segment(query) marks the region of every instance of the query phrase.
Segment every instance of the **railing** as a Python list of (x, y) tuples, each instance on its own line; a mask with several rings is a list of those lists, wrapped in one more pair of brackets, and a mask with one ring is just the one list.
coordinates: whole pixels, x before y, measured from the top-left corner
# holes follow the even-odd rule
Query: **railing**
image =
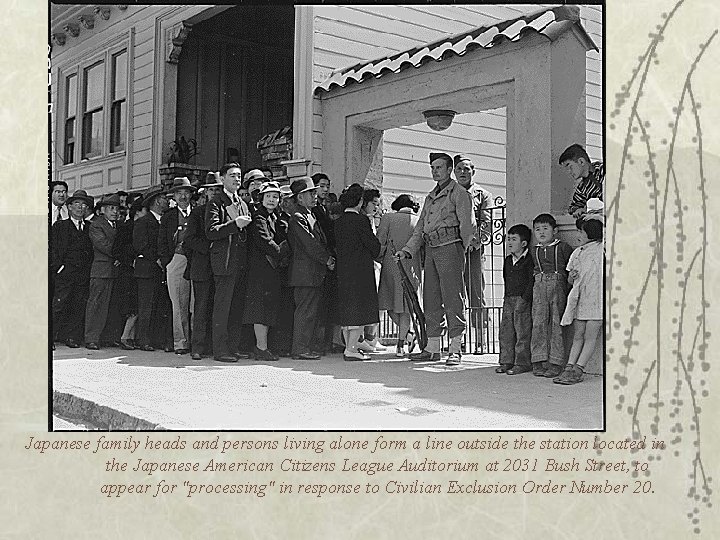
[[(506, 254), (506, 211), (505, 202), (502, 197), (495, 197), (494, 202), (495, 206), (487, 209), (492, 213), (489, 228), (483, 236), (482, 242), (484, 247), (483, 273), (485, 282), (484, 291), (484, 307), (466, 307), (466, 331), (463, 345), (465, 353), (482, 354), (499, 354), (499, 332), (502, 309), (504, 290), (502, 271), (503, 262)], [(380, 327), (380, 336), (389, 342), (397, 340), (397, 328), (386, 312), (382, 312)], [(471, 322), (476, 320), (481, 321), (478, 329)], [(447, 347), (447, 338), (443, 335), (443, 348)], [(422, 294), (420, 300), (422, 304)]]

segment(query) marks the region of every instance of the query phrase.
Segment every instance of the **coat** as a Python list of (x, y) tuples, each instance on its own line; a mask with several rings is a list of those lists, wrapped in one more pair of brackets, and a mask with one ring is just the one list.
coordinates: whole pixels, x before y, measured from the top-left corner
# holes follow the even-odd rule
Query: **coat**
[(137, 278), (152, 278), (159, 279), (161, 276), (161, 269), (157, 262), (159, 258), (157, 250), (157, 242), (160, 225), (154, 214), (148, 211), (147, 214), (141, 217), (134, 222), (133, 233), (133, 249), (137, 255), (135, 260), (134, 275)]
[(117, 301), (121, 315), (137, 314), (137, 289), (134, 277), (133, 278), (134, 270), (133, 265), (135, 257), (135, 253), (132, 244), (134, 221), (129, 220), (117, 224), (117, 232), (113, 246), (113, 258), (121, 263), (118, 269), (118, 275), (113, 285), (113, 295), (117, 294)]
[(319, 203), (311, 209), (312, 214), (316, 217), (319, 225), (323, 231), (326, 237), (328, 247), (330, 252), (334, 253), (335, 246), (334, 231), (334, 224), (325, 206)]
[(78, 230), (72, 219), (56, 221), (52, 228), (51, 259), (51, 270), (55, 276), (62, 267), (62, 273), (76, 273), (85, 275), (89, 278), (90, 270), (93, 258), (93, 248), (89, 237), (88, 224), (86, 223), (82, 232)]
[(179, 209), (175, 207), (168, 210), (161, 218), (160, 227), (158, 237), (158, 255), (164, 267), (168, 265), (174, 256), (177, 243), (176, 239), (176, 235), (178, 231), (179, 215)]
[(208, 281), (212, 279), (212, 270), (210, 260), (210, 243), (205, 233), (205, 215), (207, 203), (193, 209), (188, 219), (187, 228), (184, 245), (188, 263), (184, 277), (193, 281)]
[(311, 227), (307, 216), (308, 212), (300, 209), (291, 217), (288, 229), (288, 241), (292, 250), (288, 286), (293, 287), (303, 286), (312, 287), (319, 287), (323, 284), (327, 270), (327, 263), (330, 257), (330, 252), (327, 246), (327, 240), (318, 222)]
[(90, 277), (93, 278), (116, 278), (118, 275), (118, 267), (114, 266), (115, 257), (113, 254), (113, 247), (117, 233), (117, 227), (112, 227), (109, 221), (104, 216), (100, 216), (91, 222), (88, 228), (89, 232), (89, 236), (93, 246), (94, 255)]
[(375, 280), (374, 261), (380, 254), (380, 243), (373, 233), (370, 223), (366, 216), (346, 211), (335, 223), (335, 236), (337, 256), (338, 300), (338, 324), (345, 326), (359, 326), (373, 324), (379, 322), (379, 311), (377, 289)]
[(275, 326), (279, 309), (281, 282), (280, 267), (288, 263), (290, 249), (287, 240), (287, 225), (278, 218), (271, 224), (270, 215), (265, 207), (261, 206), (255, 212), (252, 223), (249, 227), (250, 244), (249, 253), (249, 266), (243, 322), (247, 324), (263, 324), (269, 326)]
[[(400, 273), (394, 258), (394, 253), (402, 248), (410, 238), (419, 219), (417, 215), (413, 214), (410, 208), (404, 208), (400, 211), (384, 214), (377, 229), (377, 236), (381, 246), (379, 258), (382, 264), (378, 292), (379, 309), (399, 313), (409, 313), (409, 308), (404, 301), (403, 292)], [(421, 276), (421, 266), (420, 257), (415, 257), (411, 259), (402, 261), (408, 277), (413, 281), (416, 292), (419, 288)]]
[[(238, 212), (227, 194), (223, 191), (207, 203), (205, 217), (205, 232), (208, 239), (211, 243), (210, 250), (210, 259), (212, 271), (215, 276), (224, 276), (237, 275), (247, 264), (247, 229), (239, 229), (234, 219)], [(248, 216), (249, 214), (246, 203), (241, 203), (241, 212)]]

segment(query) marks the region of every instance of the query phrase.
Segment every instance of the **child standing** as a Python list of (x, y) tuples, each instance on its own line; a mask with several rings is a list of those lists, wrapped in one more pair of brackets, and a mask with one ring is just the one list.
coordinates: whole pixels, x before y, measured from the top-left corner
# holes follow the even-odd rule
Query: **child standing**
[(532, 234), (528, 225), (513, 225), (507, 233), (507, 249), (510, 254), (506, 257), (503, 266), (503, 281), (505, 285), (505, 297), (503, 301), (503, 313), (500, 322), (500, 366), (495, 369), (495, 373), (506, 373), (511, 376), (533, 370), (530, 361), (530, 336), (532, 332), (532, 320), (531, 313), (533, 285), (533, 261), (528, 249)]
[(538, 244), (531, 249), (535, 266), (535, 281), (533, 290), (531, 353), (534, 376), (553, 378), (559, 376), (567, 362), (561, 324), (561, 318), (565, 310), (567, 297), (567, 266), (572, 250), (568, 244), (557, 239), (557, 223), (551, 214), (540, 214), (533, 221), (533, 230)]
[(589, 214), (578, 220), (578, 227), (587, 241), (573, 252), (567, 266), (569, 273), (568, 278), (573, 287), (568, 297), (567, 306), (561, 322), (564, 326), (572, 323), (574, 330), (573, 342), (567, 366), (560, 376), (553, 378), (554, 383), (567, 385), (576, 384), (582, 380), (585, 366), (593, 354), (598, 336), (603, 324), (603, 295), (602, 286), (604, 256), (603, 241), (603, 217)]

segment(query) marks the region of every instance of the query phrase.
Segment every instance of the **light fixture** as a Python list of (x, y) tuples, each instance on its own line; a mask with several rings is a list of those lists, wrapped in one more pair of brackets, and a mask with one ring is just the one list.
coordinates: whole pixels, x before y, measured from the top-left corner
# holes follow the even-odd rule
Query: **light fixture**
[(442, 131), (449, 128), (457, 112), (450, 110), (429, 110), (423, 112), (427, 124), (433, 131)]

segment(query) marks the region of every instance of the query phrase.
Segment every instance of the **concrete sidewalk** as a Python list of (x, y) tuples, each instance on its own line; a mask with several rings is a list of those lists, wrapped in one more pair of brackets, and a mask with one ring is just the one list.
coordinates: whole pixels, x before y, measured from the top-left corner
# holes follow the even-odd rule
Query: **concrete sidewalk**
[(496, 356), (464, 356), (462, 366), (448, 368), (442, 363), (413, 363), (390, 354), (375, 355), (368, 362), (344, 362), (340, 355), (327, 356), (318, 361), (305, 361), (283, 358), (277, 362), (240, 361), (236, 364), (222, 364), (209, 359), (194, 362), (190, 357), (158, 352), (70, 349), (60, 345), (53, 355), (53, 381), (55, 414), (108, 429), (235, 430), (553, 430), (603, 429), (603, 379), (588, 375), (582, 383), (572, 386), (561, 386), (528, 373), (516, 376), (499, 375), (494, 372)]

